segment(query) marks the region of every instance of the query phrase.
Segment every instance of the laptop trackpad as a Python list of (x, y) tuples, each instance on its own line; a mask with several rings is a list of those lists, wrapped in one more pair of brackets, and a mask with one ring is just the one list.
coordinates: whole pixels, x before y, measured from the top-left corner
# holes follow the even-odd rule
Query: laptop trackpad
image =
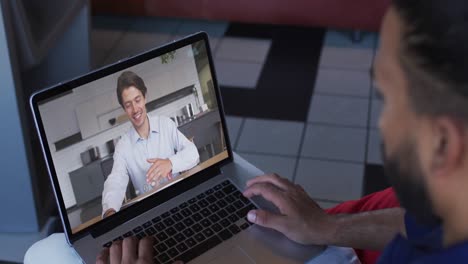
[(209, 264), (216, 264), (220, 263), (224, 264), (228, 264), (249, 263), (255, 263), (240, 247), (236, 246), (235, 246), (228, 252), (220, 256), (209, 262)]

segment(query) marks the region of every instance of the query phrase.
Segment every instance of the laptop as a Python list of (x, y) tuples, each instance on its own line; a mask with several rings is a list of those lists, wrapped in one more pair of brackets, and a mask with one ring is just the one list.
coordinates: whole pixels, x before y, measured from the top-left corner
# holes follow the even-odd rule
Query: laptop
[[(103, 248), (111, 246), (114, 242), (130, 236), (142, 237), (154, 236), (154, 263), (171, 263), (177, 260), (193, 263), (304, 263), (322, 252), (322, 247), (300, 245), (292, 242), (279, 233), (253, 225), (246, 220), (248, 210), (260, 207), (274, 208), (264, 200), (248, 200), (241, 194), (247, 179), (263, 173), (234, 153), (230, 141), (207, 34), (201, 32), (118, 62), (85, 75), (38, 92), (31, 96), (30, 104), (41, 143), (67, 241), (85, 263), (95, 263), (96, 257)], [(149, 179), (146, 175), (154, 164), (155, 171), (162, 171), (166, 174)], [(170, 172), (164, 171), (163, 161), (169, 161), (172, 165)], [(147, 129), (143, 129), (144, 124), (147, 119)], [(156, 166), (154, 160), (162, 160)]]

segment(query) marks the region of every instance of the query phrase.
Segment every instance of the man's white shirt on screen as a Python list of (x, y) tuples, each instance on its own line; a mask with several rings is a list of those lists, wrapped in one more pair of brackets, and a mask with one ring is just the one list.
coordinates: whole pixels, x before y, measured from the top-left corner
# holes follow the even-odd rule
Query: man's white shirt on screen
[[(123, 202), (129, 180), (131, 179), (135, 190), (140, 194), (145, 193), (146, 175), (152, 164), (147, 161), (149, 159), (169, 159), (172, 164), (172, 178), (178, 177), (180, 172), (193, 168), (199, 163), (199, 154), (194, 143), (190, 141), (178, 130), (176, 125), (171, 119), (161, 116), (148, 116), (150, 130), (147, 139), (141, 138), (133, 126), (123, 135), (117, 144), (115, 150), (113, 157), (114, 161), (111, 173), (105, 181), (102, 199), (103, 213), (112, 208), (119, 212)], [(164, 177), (160, 183), (163, 183), (168, 180)]]

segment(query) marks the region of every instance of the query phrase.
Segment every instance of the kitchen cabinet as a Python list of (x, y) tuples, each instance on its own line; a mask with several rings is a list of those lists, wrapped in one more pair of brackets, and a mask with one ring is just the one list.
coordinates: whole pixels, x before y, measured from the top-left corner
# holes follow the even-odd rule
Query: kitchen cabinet
[(193, 138), (194, 143), (199, 151), (208, 148), (212, 153), (209, 155), (211, 156), (222, 151), (223, 149), (221, 136), (220, 129), (221, 120), (218, 109), (208, 111), (200, 115), (193, 120), (183, 124), (178, 127), (179, 131), (184, 134), (188, 138)]
[[(117, 108), (104, 114), (98, 116), (98, 120), (99, 126), (100, 131), (104, 131), (109, 129), (116, 125), (117, 122), (119, 117), (123, 115), (125, 115), (126, 117), (124, 110), (120, 107)], [(112, 124), (110, 121), (110, 120), (114, 120), (114, 118), (116, 123)]]
[(77, 206), (83, 205), (85, 203), (97, 198), (101, 196), (102, 194), (104, 183), (104, 178), (101, 166), (101, 162), (102, 161), (98, 160), (91, 163), (69, 173), (71, 183), (75, 197)]

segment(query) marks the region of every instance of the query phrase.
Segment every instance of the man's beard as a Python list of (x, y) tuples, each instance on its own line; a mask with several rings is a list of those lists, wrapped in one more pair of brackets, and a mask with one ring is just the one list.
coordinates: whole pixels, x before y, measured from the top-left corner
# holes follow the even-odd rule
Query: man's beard
[(381, 147), (384, 164), (385, 173), (390, 183), (393, 187), (400, 203), (403, 208), (413, 216), (418, 223), (427, 226), (433, 226), (441, 224), (441, 219), (435, 214), (433, 206), (429, 196), (428, 190), (423, 177), (422, 169), (415, 151), (415, 147), (410, 140), (405, 140), (407, 141), (402, 143), (392, 155), (386, 155), (384, 143)]

